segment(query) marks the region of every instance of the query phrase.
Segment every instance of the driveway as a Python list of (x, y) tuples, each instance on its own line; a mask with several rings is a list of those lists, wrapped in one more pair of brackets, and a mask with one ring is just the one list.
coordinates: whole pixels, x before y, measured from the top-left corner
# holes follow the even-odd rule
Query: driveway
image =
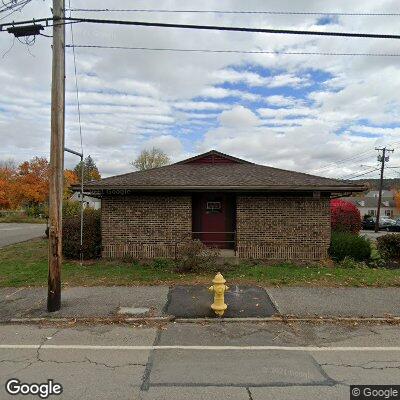
[(9, 245), (29, 240), (35, 238), (40, 237), (45, 235), (46, 224), (39, 224), (17, 223), (0, 223), (0, 248)]

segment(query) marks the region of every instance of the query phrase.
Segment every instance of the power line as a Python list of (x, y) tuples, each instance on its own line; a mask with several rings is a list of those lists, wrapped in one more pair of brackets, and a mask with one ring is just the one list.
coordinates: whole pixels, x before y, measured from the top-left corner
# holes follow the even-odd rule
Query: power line
[(345, 176), (346, 177), (342, 177), (339, 179), (343, 179), (347, 180), (356, 178), (362, 176), (364, 176), (371, 173), (379, 170), (379, 168), (375, 168), (375, 169), (367, 171), (367, 172), (353, 176), (354, 174), (355, 173)]
[[(70, 18), (64, 18), (65, 23), (90, 23), (112, 25), (139, 26), (148, 27), (168, 28), (187, 29), (199, 30), (222, 31), (257, 33), (284, 34), (293, 35), (323, 36), (334, 37), (372, 38), (379, 39), (400, 39), (400, 34), (394, 34), (363, 33), (349, 32), (340, 32), (324, 31), (302, 30), (280, 29), (226, 26), (206, 25), (182, 24), (138, 21), (103, 19), (83, 18)], [(54, 19), (52, 18), (44, 18), (30, 21), (24, 21), (0, 24), (0, 32), (6, 27), (21, 25), (34, 22), (44, 22), (48, 23)]]
[(184, 29), (205, 30), (230, 31), (237, 32), (264, 33), (277, 34), (300, 35), (323, 36), (349, 37), (364, 38), (395, 39), (400, 39), (400, 35), (392, 34), (357, 33), (347, 32), (318, 31), (304, 30), (279, 29), (265, 28), (238, 27), (230, 26), (203, 25), (187, 24), (162, 23), (158, 22), (130, 21), (106, 19), (83, 18), (66, 18), (66, 20), (88, 23), (105, 24), (149, 27), (170, 28)]
[[(10, 12), (0, 18), (0, 22), (1, 21), (12, 15), (18, 11), (21, 11), (26, 5), (32, 1), (33, 0), (23, 0), (25, 1), (17, 2), (13, 2), (12, 1), (13, 5), (5, 6), (4, 8), (0, 8), (0, 13), (9, 11)], [(10, 3), (6, 3), (7, 5)]]
[(71, 48), (83, 48), (106, 49), (128, 50), (147, 51), (158, 51), (184, 53), (188, 52), (199, 53), (241, 54), (260, 54), (283, 55), (310, 55), (333, 56), (361, 56), (384, 57), (400, 57), (400, 53), (341, 53), (331, 52), (285, 51), (261, 50), (239, 50), (217, 49), (194, 49), (172, 48), (142, 47), (118, 46), (94, 45), (79, 45), (67, 44), (66, 47)]
[[(79, 91), (78, 78), (76, 62), (76, 55), (75, 51), (74, 40), (73, 26), (71, 23), (70, 27), (73, 55), (74, 72), (75, 80), (76, 95), (78, 116), (81, 153), (81, 199), (80, 222), (80, 260), (81, 266), (83, 259), (83, 223), (84, 201), (84, 171), (83, 140), (81, 118)], [(69, 6), (70, 8), (70, 0), (68, 0)], [(70, 18), (71, 16), (71, 10), (70, 12)]]
[(315, 15), (338, 16), (400, 16), (400, 13), (384, 13), (362, 12), (325, 12), (281, 11), (259, 10), (240, 10), (236, 11), (230, 10), (196, 10), (190, 9), (186, 10), (170, 9), (127, 9), (107, 8), (103, 9), (89, 8), (73, 8), (69, 11), (84, 12), (137, 12), (160, 13), (203, 13), (226, 14), (258, 14), (281, 15)]
[(336, 166), (341, 163), (351, 161), (361, 161), (365, 159), (369, 159), (371, 157), (365, 157), (365, 153), (366, 154), (373, 151), (371, 149), (360, 153), (359, 154), (344, 158), (333, 162), (317, 169), (312, 170), (321, 172)]
[(6, 3), (2, 0), (2, 4), (0, 7), (0, 13), (12, 10), (18, 11), (19, 10), (27, 4), (33, 0), (23, 0), (19, 1), (15, 0), (12, 0)]

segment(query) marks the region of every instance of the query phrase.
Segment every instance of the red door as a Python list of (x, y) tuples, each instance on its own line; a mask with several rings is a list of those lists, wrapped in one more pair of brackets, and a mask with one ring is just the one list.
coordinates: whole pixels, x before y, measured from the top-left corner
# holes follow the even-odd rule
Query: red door
[(233, 248), (235, 217), (235, 210), (233, 197), (223, 194), (204, 193), (193, 197), (193, 208), (193, 235), (195, 239), (199, 239), (208, 246), (222, 248)]

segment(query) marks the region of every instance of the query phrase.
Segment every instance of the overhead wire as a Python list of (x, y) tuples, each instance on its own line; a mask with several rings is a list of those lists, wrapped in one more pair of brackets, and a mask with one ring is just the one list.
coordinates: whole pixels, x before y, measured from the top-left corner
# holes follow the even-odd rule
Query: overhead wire
[(319, 12), (295, 11), (251, 10), (200, 10), (188, 9), (184, 10), (178, 9), (159, 9), (115, 8), (73, 8), (69, 11), (82, 12), (137, 12), (160, 13), (193, 13), (234, 14), (258, 14), (281, 15), (315, 15), (338, 16), (400, 16), (400, 13), (390, 12), (385, 13), (383, 12)]
[(115, 25), (137, 26), (165, 28), (188, 29), (199, 30), (222, 31), (260, 33), (299, 35), (338, 37), (369, 38), (382, 39), (400, 39), (400, 34), (394, 34), (363, 33), (351, 32), (320, 31), (308, 30), (286, 29), (264, 28), (242, 27), (232, 26), (210, 25), (186, 24), (155, 22), (121, 20), (88, 18), (73, 18), (65, 18), (65, 20), (76, 21), (84, 23), (106, 24)]
[(9, 13), (1, 17), (0, 20), (1, 21), (12, 15), (18, 11), (20, 11), (28, 4), (33, 0), (25, 0), (21, 2), (17, 2), (12, 6), (11, 6), (4, 8), (0, 8), (0, 13), (10, 11)]
[(335, 167), (342, 163), (350, 161), (356, 162), (357, 161), (362, 161), (365, 159), (369, 159), (369, 156), (366, 157), (365, 154), (375, 151), (371, 149), (366, 151), (365, 151), (355, 155), (338, 160), (326, 165), (319, 168), (313, 170), (314, 172), (318, 171), (319, 172)]
[[(81, 266), (83, 261), (83, 222), (84, 200), (84, 173), (83, 140), (82, 130), (81, 115), (80, 105), (79, 90), (78, 77), (77, 70), (76, 55), (74, 43), (74, 37), (73, 26), (71, 23), (70, 27), (72, 47), (75, 82), (76, 96), (78, 116), (79, 130), (80, 139), (81, 155), (81, 206), (80, 219), (81, 217), (80, 226), (80, 260)], [(70, 0), (68, 0), (70, 8)], [(70, 18), (71, 16), (71, 10), (70, 12)]]
[(348, 53), (332, 52), (302, 51), (258, 50), (241, 50), (219, 49), (204, 49), (182, 48), (162, 48), (158, 47), (132, 46), (117, 46), (97, 45), (79, 44), (75, 45), (71, 44), (67, 44), (66, 47), (102, 49), (130, 50), (145, 51), (175, 52), (180, 53), (185, 53), (189, 52), (196, 53), (216, 53), (225, 54), (229, 53), (238, 54), (259, 54), (282, 55), (310, 55), (333, 56), (361, 56), (384, 57), (400, 57), (400, 53)]
[(346, 180), (350, 180), (358, 177), (367, 175), (373, 172), (381, 170), (379, 169), (381, 168), (376, 168), (372, 170), (370, 170), (361, 174), (357, 174), (356, 172), (356, 176), (353, 172), (353, 174), (349, 174), (342, 177), (340, 179)]

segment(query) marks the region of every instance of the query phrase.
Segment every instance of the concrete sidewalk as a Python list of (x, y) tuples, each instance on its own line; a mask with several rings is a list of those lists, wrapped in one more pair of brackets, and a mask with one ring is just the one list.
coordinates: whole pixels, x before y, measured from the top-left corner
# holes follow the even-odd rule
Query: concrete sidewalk
[[(132, 314), (127, 316), (139, 316), (154, 317), (167, 315), (172, 296), (180, 291), (172, 290), (165, 286), (135, 286), (131, 287), (78, 287), (64, 288), (62, 294), (62, 309), (58, 312), (49, 314), (46, 310), (46, 302), (47, 290), (43, 288), (0, 288), (0, 321), (8, 321), (15, 318), (68, 318), (117, 317), (121, 310), (131, 308)], [(285, 288), (266, 288), (267, 293), (279, 315), (291, 315), (299, 317), (321, 316), (330, 317), (377, 317), (400, 316), (400, 288), (322, 288), (289, 287)], [(244, 317), (239, 312), (235, 317)], [(210, 294), (210, 305), (212, 301), (212, 294)]]
[(8, 320), (12, 318), (40, 318), (44, 317), (71, 318), (112, 317), (117, 316), (121, 307), (126, 307), (139, 309), (142, 308), (146, 316), (160, 316), (167, 301), (168, 287), (164, 286), (137, 286), (133, 287), (78, 287), (64, 288), (62, 291), (62, 307), (60, 311), (52, 313), (47, 313), (46, 309), (47, 295), (47, 288), (4, 288), (0, 289), (0, 321)]

